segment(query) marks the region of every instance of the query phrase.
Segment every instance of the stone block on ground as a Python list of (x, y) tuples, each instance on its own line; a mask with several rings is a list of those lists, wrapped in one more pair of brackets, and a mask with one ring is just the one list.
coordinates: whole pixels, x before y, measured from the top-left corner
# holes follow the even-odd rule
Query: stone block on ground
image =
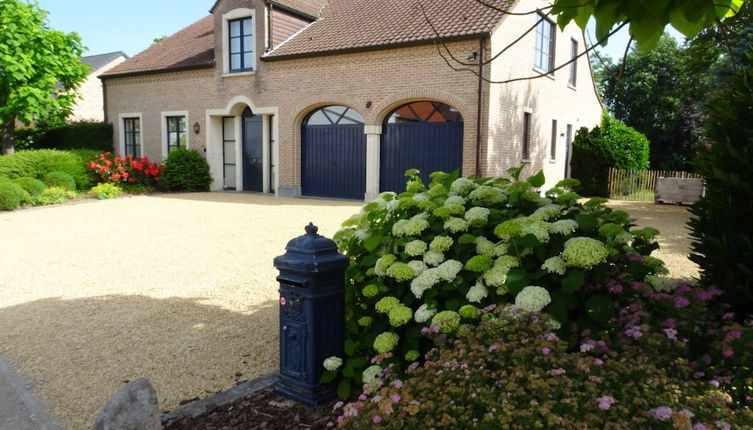
[(93, 430), (162, 430), (158, 401), (156, 392), (147, 379), (140, 379), (129, 383), (123, 387), (110, 399), (97, 417)]

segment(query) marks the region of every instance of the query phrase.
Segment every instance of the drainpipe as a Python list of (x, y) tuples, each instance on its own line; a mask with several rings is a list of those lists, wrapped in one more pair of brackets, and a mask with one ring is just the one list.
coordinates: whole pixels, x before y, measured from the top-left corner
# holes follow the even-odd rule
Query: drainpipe
[(481, 177), (480, 155), (481, 151), (482, 133), (483, 96), (483, 85), (484, 83), (483, 78), (484, 68), (486, 41), (485, 37), (481, 37), (479, 40), (479, 68), (478, 72), (479, 76), (478, 80), (477, 107), (476, 141), (475, 175)]
[(107, 98), (106, 81), (106, 80), (100, 78), (100, 80), (102, 84), (103, 102), (104, 120), (103, 120), (106, 125), (108, 122)]
[(273, 32), (272, 25), (273, 21), (272, 17), (273, 11), (274, 6), (272, 2), (268, 0), (266, 3), (267, 7), (267, 42), (266, 51), (272, 50), (273, 44)]

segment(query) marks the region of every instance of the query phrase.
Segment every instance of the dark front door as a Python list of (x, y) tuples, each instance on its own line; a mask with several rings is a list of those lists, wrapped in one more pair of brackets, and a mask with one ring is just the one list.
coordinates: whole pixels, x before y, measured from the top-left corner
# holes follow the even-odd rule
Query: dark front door
[(247, 107), (242, 116), (243, 132), (243, 189), (246, 191), (263, 191), (263, 146), (262, 142), (263, 138), (263, 117), (260, 115), (254, 115), (250, 109)]

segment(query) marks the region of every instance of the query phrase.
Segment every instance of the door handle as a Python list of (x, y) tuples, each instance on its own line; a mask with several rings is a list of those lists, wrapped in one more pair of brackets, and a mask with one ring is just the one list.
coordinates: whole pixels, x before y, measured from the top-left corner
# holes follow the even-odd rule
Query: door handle
[(250, 158), (250, 164), (255, 165), (257, 162), (257, 158)]

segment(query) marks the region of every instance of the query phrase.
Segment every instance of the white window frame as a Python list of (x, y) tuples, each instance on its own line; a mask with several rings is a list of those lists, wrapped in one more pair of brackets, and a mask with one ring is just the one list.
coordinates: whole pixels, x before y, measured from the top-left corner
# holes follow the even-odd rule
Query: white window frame
[(119, 139), (119, 154), (123, 157), (127, 156), (126, 151), (125, 130), (124, 121), (125, 119), (138, 118), (140, 130), (139, 132), (140, 136), (139, 142), (139, 146), (141, 157), (145, 157), (144, 148), (144, 125), (143, 116), (141, 112), (135, 113), (122, 113), (118, 115)]
[[(555, 23), (545, 15), (538, 13), (535, 15), (537, 20), (542, 20), (536, 26), (534, 33), (534, 56), (533, 69), (549, 76), (553, 76), (554, 74), (553, 69), (555, 68), (556, 54), (556, 38), (557, 28)], [(545, 70), (537, 66), (537, 63), (539, 58), (538, 51), (539, 41), (540, 36), (539, 27), (543, 25), (549, 25), (550, 37), (548, 50), (549, 70)]]
[(578, 60), (574, 58), (578, 56), (579, 43), (575, 38), (571, 38), (570, 49), (570, 60), (572, 61), (570, 64), (568, 78), (568, 86), (574, 89), (577, 87), (577, 83), (578, 67), (577, 69)]
[(167, 117), (177, 117), (181, 116), (185, 117), (186, 125), (186, 149), (190, 149), (190, 135), (192, 131), (192, 126), (189, 120), (189, 111), (163, 111), (161, 114), (161, 150), (163, 160), (167, 158), (168, 154), (167, 125)]
[[(248, 8), (237, 8), (222, 15), (223, 71), (223, 76), (238, 76), (251, 75), (255, 74), (257, 63), (256, 59), (257, 55), (257, 50), (256, 11)], [(229, 34), (230, 36), (229, 22), (235, 20), (245, 18), (251, 18), (254, 31), (252, 35), (253, 52), (251, 64), (252, 71), (230, 72)]]

